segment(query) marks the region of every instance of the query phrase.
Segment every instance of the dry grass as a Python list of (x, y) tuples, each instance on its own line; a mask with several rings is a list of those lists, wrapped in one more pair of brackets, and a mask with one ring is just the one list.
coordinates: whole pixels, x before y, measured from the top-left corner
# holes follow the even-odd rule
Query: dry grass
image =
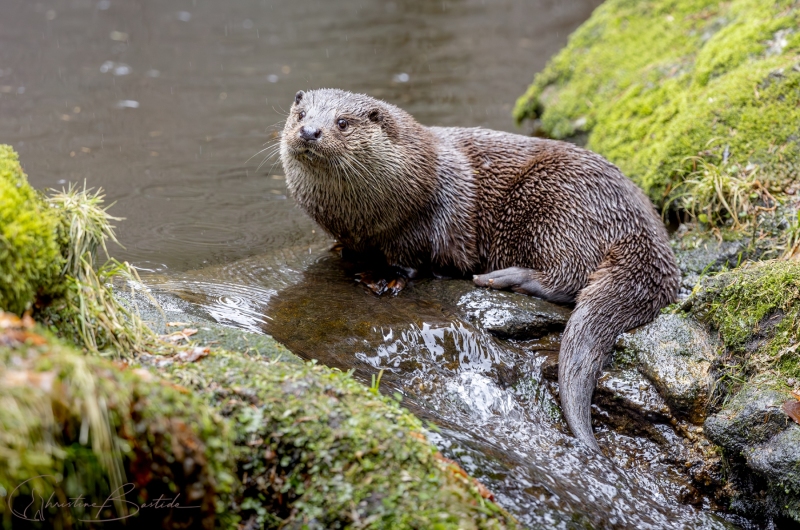
[[(112, 223), (121, 219), (110, 215), (104, 205), (102, 190), (70, 187), (48, 198), (49, 204), (56, 209), (61, 220), (61, 237), (62, 253), (66, 261), (62, 274), (64, 278), (65, 288), (64, 296), (47, 307), (40, 316), (57, 327), (61, 333), (92, 353), (100, 353), (117, 357), (127, 357), (144, 351), (170, 353), (174, 347), (162, 341), (141, 319), (137, 311), (126, 308), (113, 294), (113, 285), (141, 283), (135, 270), (128, 264), (111, 259), (108, 254), (107, 241), (118, 243)], [(102, 265), (98, 265), (101, 248), (104, 260)]]
[(691, 157), (684, 161), (694, 169), (673, 191), (670, 200), (665, 206), (665, 211), (670, 205), (674, 205), (690, 214), (696, 220), (707, 225), (712, 229), (729, 224), (735, 229), (741, 229), (748, 224), (756, 212), (774, 209), (777, 200), (768, 192), (768, 183), (758, 178), (758, 166), (749, 165), (745, 167), (736, 164), (716, 165), (701, 157)]

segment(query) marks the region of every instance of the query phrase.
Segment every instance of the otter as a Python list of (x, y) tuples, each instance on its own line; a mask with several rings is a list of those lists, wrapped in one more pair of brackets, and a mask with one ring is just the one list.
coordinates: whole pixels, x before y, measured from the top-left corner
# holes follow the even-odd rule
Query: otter
[[(368, 96), (335, 89), (298, 91), (282, 132), (280, 153), (289, 191), (299, 206), (323, 229), (346, 248), (358, 252), (379, 251), (389, 264), (409, 277), (424, 266), (473, 276), (474, 285), (523, 293), (558, 303), (576, 304), (565, 328), (559, 356), (558, 382), (563, 415), (576, 438), (596, 452), (600, 451), (591, 427), (590, 403), (598, 376), (619, 334), (648, 322), (676, 298), (680, 275), (664, 226), (648, 197), (616, 167), (598, 154), (569, 143), (478, 128), (430, 127), (419, 124), (411, 115), (396, 106)], [(396, 291), (403, 283), (392, 284)]]

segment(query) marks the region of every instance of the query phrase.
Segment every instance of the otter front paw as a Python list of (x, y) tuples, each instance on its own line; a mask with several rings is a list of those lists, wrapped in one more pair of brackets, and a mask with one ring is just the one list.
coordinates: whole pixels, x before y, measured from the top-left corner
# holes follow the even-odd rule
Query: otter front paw
[(387, 293), (393, 295), (397, 295), (407, 284), (407, 279), (402, 276), (398, 276), (391, 278), (377, 277), (371, 272), (363, 272), (356, 274), (356, 281), (360, 283), (376, 295), (380, 296)]

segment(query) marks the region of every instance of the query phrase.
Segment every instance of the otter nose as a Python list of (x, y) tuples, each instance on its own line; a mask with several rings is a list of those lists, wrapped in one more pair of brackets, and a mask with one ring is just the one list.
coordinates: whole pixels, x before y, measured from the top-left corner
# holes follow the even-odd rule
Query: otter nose
[(320, 138), (322, 131), (318, 128), (314, 128), (307, 126), (303, 126), (300, 130), (299, 134), (300, 138), (306, 141), (312, 141), (317, 140)]

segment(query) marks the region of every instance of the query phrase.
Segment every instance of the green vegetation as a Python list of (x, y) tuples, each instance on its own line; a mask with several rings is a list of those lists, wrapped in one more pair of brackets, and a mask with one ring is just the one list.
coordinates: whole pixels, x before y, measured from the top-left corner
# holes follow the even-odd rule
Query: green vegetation
[[(217, 330), (213, 336), (192, 329), (202, 339), (242, 350), (236, 353), (187, 343), (163, 341), (140, 319), (133, 295), (128, 308), (113, 295), (112, 284), (136, 280), (134, 270), (111, 259), (98, 267), (97, 254), (114, 236), (112, 218), (103, 207), (101, 193), (72, 188), (45, 200), (30, 188), (11, 148), (0, 146), (0, 367), (0, 512), (5, 527), (80, 528), (92, 526), (81, 520), (135, 517), (135, 525), (169, 528), (231, 528), (241, 521), (249, 528), (378, 528), (487, 529), (515, 527), (514, 519), (492, 502), (491, 494), (427, 442), (421, 422), (377, 391), (377, 383), (367, 389), (345, 373), (300, 361), (269, 337), (248, 338)], [(101, 505), (110, 495), (113, 501), (101, 510), (84, 506), (41, 508), (44, 502), (70, 503), (75, 497)], [(171, 510), (151, 508), (158, 498), (175, 499), (193, 509)], [(128, 360), (124, 363), (100, 358), (109, 355)], [(137, 362), (152, 365), (152, 371), (137, 367)], [(124, 524), (104, 521), (104, 528)]]
[(588, 147), (606, 156), (642, 187), (657, 204), (687, 200), (678, 204), (716, 224), (724, 217), (738, 224), (740, 212), (762, 202), (768, 193), (782, 190), (786, 179), (797, 178), (800, 149), (800, 30), (800, 6), (794, 0), (735, 0), (723, 3), (709, 0), (608, 0), (571, 36), (568, 45), (555, 56), (518, 101), (514, 113), (517, 120), (539, 119), (544, 133), (556, 138), (567, 138), (582, 132), (588, 134)]
[(9, 146), (0, 144), (0, 308), (19, 314), (32, 307), (38, 295), (50, 292), (58, 279), (63, 262), (57, 240), (58, 220), (29, 184), (20, 166), (17, 155)]
[(56, 296), (40, 301), (35, 315), (37, 319), (47, 324), (61, 336), (93, 353), (102, 353), (120, 357), (128, 357), (140, 351), (163, 351), (167, 346), (142, 322), (137, 313), (123, 306), (113, 294), (112, 284), (135, 281), (136, 273), (128, 264), (109, 259), (99, 267), (97, 263), (99, 248), (108, 256), (106, 240), (117, 242), (111, 222), (119, 219), (109, 215), (103, 205), (102, 191), (82, 190), (72, 186), (67, 190), (57, 193), (46, 200), (58, 217), (61, 252), (65, 264), (62, 273), (61, 289)]
[(797, 351), (800, 332), (800, 263), (789, 261), (769, 261), (751, 264), (704, 279), (699, 285), (690, 300), (691, 310), (695, 317), (711, 325), (718, 332), (732, 359), (728, 367), (734, 377), (741, 378), (776, 370), (786, 378), (800, 379), (800, 355)]
[(168, 371), (172, 380), (206, 394), (215, 408), (232, 421), (240, 473), (243, 477), (243, 493), (236, 501), (245, 518), (252, 517), (259, 527), (360, 528), (513, 528), (513, 519), (485, 497), (489, 494), (456, 465), (446, 460), (426, 441), (420, 421), (402, 409), (392, 400), (356, 382), (347, 374), (314, 364), (296, 365), (221, 352), (196, 363), (176, 364)]
[[(180, 495), (181, 504), (199, 508), (171, 511), (142, 509), (136, 516), (137, 527), (150, 522), (160, 527), (230, 527), (240, 520), (264, 528), (514, 528), (514, 520), (487, 498), (491, 495), (426, 441), (421, 423), (390, 400), (354, 381), (349, 375), (317, 365), (271, 360), (266, 356), (215, 351), (198, 360), (186, 355), (153, 358), (166, 363), (169, 382), (144, 370), (85, 355), (47, 335), (30, 320), (0, 312), (0, 511), (7, 526), (22, 523), (7, 510), (9, 497), (16, 513), (24, 513), (35, 487), (37, 499), (54, 491), (59, 501), (82, 494), (88, 502), (105, 499), (122, 484), (133, 484), (127, 497), (101, 513), (102, 519), (135, 512), (131, 504)], [(75, 518), (97, 517), (94, 511), (46, 509), (43, 527), (83, 527)], [(41, 474), (47, 476), (27, 483), (15, 493), (13, 487)]]
[[(87, 356), (47, 335), (28, 317), (21, 320), (11, 314), (0, 312), (0, 493), (2, 497), (0, 508), (6, 526), (31, 527), (8, 511), (9, 502), (16, 513), (23, 513), (35, 497), (37, 503), (26, 513), (30, 518), (52, 492), (59, 503), (83, 495), (86, 501), (100, 504), (123, 484), (130, 483), (135, 487), (126, 500), (138, 503), (164, 496), (170, 499), (179, 493), (182, 505), (199, 505), (198, 510), (177, 510), (172, 514), (148, 512), (154, 522), (169, 515), (177, 528), (180, 522), (213, 522), (217, 512), (224, 508), (221, 495), (231, 492), (234, 480), (230, 470), (234, 469), (227, 425), (195, 396), (144, 371), (128, 369), (93, 356)], [(79, 508), (45, 510), (41, 528), (69, 528), (77, 524), (73, 518), (98, 518), (97, 510), (83, 510)], [(131, 507), (120, 500), (99, 514), (99, 518), (112, 518), (132, 513)]]
[(107, 257), (106, 240), (116, 242), (112, 222), (118, 220), (107, 213), (101, 192), (73, 187), (45, 198), (31, 188), (20, 166), (17, 155), (10, 146), (0, 144), (0, 309), (20, 315), (25, 311), (32, 311), (36, 319), (48, 325), (54, 332), (91, 352), (130, 357), (135, 352), (170, 349), (139, 319), (137, 314), (127, 309), (113, 296), (111, 284), (116, 281), (133, 281), (136, 274), (128, 265), (111, 260), (98, 265), (98, 250), (102, 249)]

